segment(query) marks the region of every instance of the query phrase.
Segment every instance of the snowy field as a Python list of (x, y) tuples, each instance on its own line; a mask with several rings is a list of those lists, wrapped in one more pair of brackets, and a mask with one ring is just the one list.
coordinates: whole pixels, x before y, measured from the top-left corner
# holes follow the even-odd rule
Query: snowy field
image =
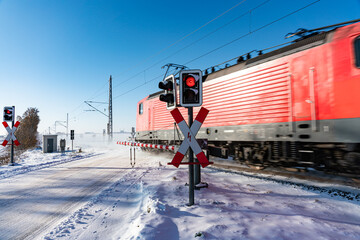
[(82, 153), (60, 153), (44, 154), (39, 150), (28, 151), (21, 158), (17, 166), (0, 166), (0, 239), (229, 239), (360, 239), (360, 204), (358, 200), (351, 201), (324, 193), (306, 190), (296, 186), (280, 184), (276, 182), (245, 175), (210, 168), (202, 169), (202, 180), (208, 183), (210, 187), (195, 191), (195, 205), (188, 207), (188, 187), (184, 185), (188, 179), (188, 166), (182, 166), (178, 169), (167, 164), (172, 158), (172, 154), (152, 154), (137, 150), (135, 168), (130, 167), (129, 156), (129, 148), (114, 144), (118, 140), (125, 140), (126, 135), (118, 135), (113, 143), (107, 144), (103, 136), (83, 136), (74, 142), (75, 149), (82, 148)]

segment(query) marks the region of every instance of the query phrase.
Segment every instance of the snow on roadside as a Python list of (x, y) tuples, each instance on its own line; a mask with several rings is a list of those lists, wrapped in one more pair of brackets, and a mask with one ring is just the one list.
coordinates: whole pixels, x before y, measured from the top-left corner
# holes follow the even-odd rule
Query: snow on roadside
[(2, 179), (25, 173), (32, 171), (50, 167), (56, 165), (91, 157), (94, 156), (99, 155), (99, 153), (92, 152), (88, 153), (75, 153), (67, 152), (63, 154), (61, 153), (48, 153), (44, 154), (39, 148), (34, 150), (28, 150), (19, 156), (19, 160), (14, 166), (6, 165), (0, 166), (0, 179)]
[[(208, 168), (202, 170), (202, 180), (210, 186), (195, 192), (195, 205), (188, 207), (188, 187), (184, 185), (188, 180), (188, 167), (184, 166), (177, 168), (167, 165), (173, 155), (159, 154), (137, 151), (135, 168), (131, 168), (129, 161), (123, 162), (126, 171), (111, 183), (100, 193), (85, 203), (46, 234), (43, 239), (207, 239), (360, 239), (360, 202), (350, 201), (322, 192), (314, 191), (294, 185), (284, 185), (256, 174), (240, 174)], [(23, 153), (18, 166), (0, 166), (0, 179), (59, 164), (101, 154), (115, 156), (128, 154), (128, 147), (105, 143), (101, 145), (99, 140), (94, 148), (90, 150), (91, 144), (86, 147), (86, 152), (75, 154), (67, 153), (63, 155), (59, 153), (43, 154), (39, 149)]]
[(139, 216), (130, 226), (128, 235), (124, 235), (119, 239), (270, 239), (360, 239), (360, 203), (343, 201), (323, 193), (315, 193), (311, 191), (306, 191), (297, 187), (281, 185), (273, 182), (239, 175), (232, 173), (208, 169), (203, 171), (203, 180), (209, 183), (209, 188), (200, 190), (195, 192), (195, 200), (196, 204), (190, 207), (186, 206), (188, 199), (188, 189), (184, 184), (187, 180), (187, 169), (172, 170), (167, 167), (163, 167), (153, 171), (144, 178), (144, 191), (148, 192), (148, 198)]
[[(2, 179), (29, 172), (65, 163), (95, 156), (108, 153), (114, 149), (114, 143), (108, 141), (108, 136), (98, 135), (88, 135), (76, 135), (76, 139), (74, 141), (74, 152), (68, 151), (64, 153), (57, 152), (53, 153), (43, 153), (41, 149), (36, 149), (28, 150), (23, 153), (19, 156), (15, 166), (5, 165), (0, 166), (0, 179)], [(129, 134), (115, 134), (116, 138), (123, 140), (127, 138)], [(64, 136), (59, 135), (59, 139), (62, 138), (67, 138)], [(68, 146), (70, 146), (70, 140), (67, 141)], [(0, 148), (0, 150), (5, 151), (4, 148)], [(82, 148), (82, 152), (78, 151)]]
[(328, 194), (306, 190), (296, 186), (284, 185), (271, 181), (208, 168), (202, 170), (202, 180), (209, 184), (209, 188), (205, 188), (195, 192), (195, 205), (188, 207), (188, 187), (184, 185), (188, 180), (188, 171), (187, 167), (174, 168), (165, 164), (169, 161), (169, 156), (138, 152), (137, 157), (137, 163), (135, 168), (130, 168), (127, 174), (121, 177), (99, 195), (89, 202), (45, 236), (45, 239), (197, 239), (360, 239), (360, 203), (353, 201), (345, 201), (338, 197), (332, 197)]
[[(128, 221), (131, 221), (132, 215), (137, 213), (139, 205), (143, 202), (143, 187), (141, 179), (148, 171), (138, 173), (136, 170), (132, 170), (88, 202), (64, 221), (63, 221), (43, 238), (48, 240), (53, 239), (111, 239), (116, 229), (126, 228), (121, 230), (126, 231)], [(115, 214), (120, 214), (122, 223), (118, 221), (120, 218)], [(115, 211), (119, 207), (121, 211)]]

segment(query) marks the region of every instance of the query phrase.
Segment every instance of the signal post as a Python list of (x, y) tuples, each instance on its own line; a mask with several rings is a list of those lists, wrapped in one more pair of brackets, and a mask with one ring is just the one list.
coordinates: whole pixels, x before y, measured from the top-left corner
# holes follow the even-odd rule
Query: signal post
[[(179, 110), (176, 108), (177, 104), (176, 89), (177, 89), (175, 77), (171, 75), (167, 77), (163, 81), (159, 83), (159, 88), (165, 90), (165, 93), (160, 95), (159, 100), (167, 103), (167, 109), (175, 109), (170, 111), (184, 136), (184, 140), (174, 158), (170, 164), (177, 167), (181, 164), (189, 164), (189, 201), (188, 205), (190, 206), (194, 204), (194, 193), (195, 185), (200, 183), (200, 164), (204, 167), (210, 164), (201, 149), (195, 138), (196, 134), (200, 128), (205, 118), (209, 111), (204, 108), (201, 109), (197, 117), (194, 126), (193, 117), (193, 107), (202, 106), (202, 74), (201, 70), (181, 70), (179, 74), (179, 83), (180, 87), (179, 92), (180, 106), (188, 108), (188, 126), (185, 122)], [(181, 163), (182, 160), (188, 149), (188, 154), (189, 161), (186, 163)], [(194, 148), (198, 159), (194, 163)], [(195, 172), (194, 169), (194, 164), (195, 166)]]
[[(182, 70), (180, 73), (180, 105), (188, 108), (189, 127), (193, 124), (193, 107), (202, 106), (202, 74), (201, 70)], [(199, 184), (201, 179), (201, 170), (199, 164), (189, 165), (189, 180), (191, 172), (193, 173), (194, 185)], [(189, 154), (189, 162), (193, 162), (193, 153), (190, 147)], [(195, 161), (199, 163), (198, 160)]]
[(73, 146), (74, 134), (74, 130), (71, 130), (70, 133), (70, 138), (72, 142), (72, 153), (73, 151)]
[[(19, 141), (16, 138), (14, 134), (14, 133), (19, 125), (20, 125), (20, 122), (17, 121), (14, 126), (15, 114), (15, 106), (11, 106), (13, 107), (4, 107), (3, 118), (3, 124), (6, 129), (8, 132), (8, 136), (7, 136), (2, 144), (5, 147), (10, 139), (11, 139), (11, 152), (10, 156), (11, 160), (11, 165), (14, 166), (14, 143), (16, 146), (20, 145)], [(11, 126), (12, 126), (11, 130), (7, 123), (9, 121), (10, 121), (12, 122)]]

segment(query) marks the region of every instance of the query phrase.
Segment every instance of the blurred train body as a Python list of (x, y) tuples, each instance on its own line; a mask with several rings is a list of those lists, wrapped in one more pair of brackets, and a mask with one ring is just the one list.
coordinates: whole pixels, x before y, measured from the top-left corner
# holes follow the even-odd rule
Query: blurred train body
[[(238, 63), (231, 66), (203, 76), (203, 106), (210, 110), (209, 114), (196, 137), (208, 140), (210, 155), (226, 158), (230, 156), (233, 160), (262, 164), (295, 165), (359, 173), (360, 163), (360, 23), (355, 23), (303, 39), (276, 50)], [(159, 101), (159, 92), (150, 95), (138, 102), (136, 129), (136, 141), (152, 143), (175, 144), (183, 137), (176, 127), (173, 119), (165, 103)], [(187, 109), (180, 108), (183, 115), (187, 120)], [(195, 117), (200, 108), (194, 108)]]

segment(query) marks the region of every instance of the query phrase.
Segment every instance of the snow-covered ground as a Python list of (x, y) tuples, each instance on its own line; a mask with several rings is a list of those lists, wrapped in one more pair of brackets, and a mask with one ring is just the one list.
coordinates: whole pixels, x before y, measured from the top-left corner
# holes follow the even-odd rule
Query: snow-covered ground
[[(188, 187), (184, 185), (188, 180), (188, 166), (182, 166), (178, 169), (167, 164), (172, 158), (172, 154), (152, 154), (137, 150), (135, 168), (130, 167), (129, 156), (129, 148), (111, 143), (105, 144), (102, 137), (85, 137), (76, 141), (73, 146), (82, 147), (83, 153), (43, 154), (38, 150), (26, 152), (17, 166), (0, 166), (0, 239), (24, 238), (29, 239), (360, 239), (360, 202), (356, 200), (352, 201), (324, 193), (308, 190), (292, 185), (287, 185), (257, 177), (209, 168), (202, 169), (202, 180), (208, 183), (210, 187), (195, 191), (195, 205), (188, 207)], [(126, 136), (118, 136), (117, 140), (124, 140)]]

